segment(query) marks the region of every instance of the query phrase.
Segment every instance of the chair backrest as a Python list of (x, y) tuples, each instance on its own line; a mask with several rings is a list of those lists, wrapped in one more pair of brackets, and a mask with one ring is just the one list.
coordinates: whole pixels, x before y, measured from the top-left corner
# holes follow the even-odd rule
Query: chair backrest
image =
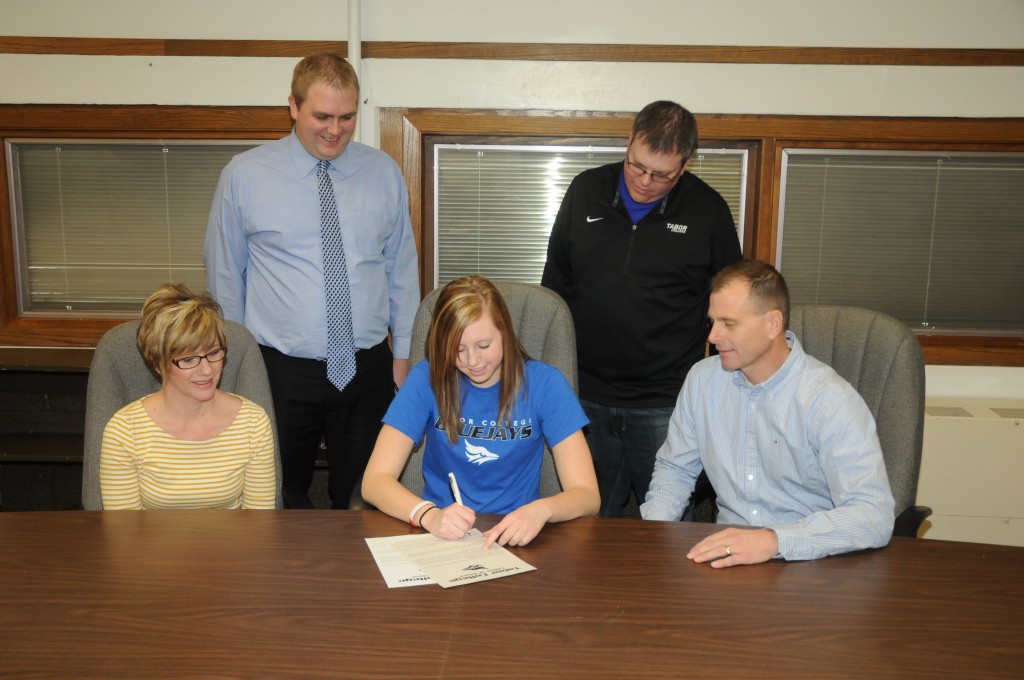
[(861, 308), (823, 305), (794, 306), (791, 315), (790, 327), (808, 354), (829, 365), (861, 394), (874, 417), (895, 502), (896, 516), (915, 504), (923, 441), (925, 389), (925, 364), (919, 341), (905, 324), (885, 314)]
[[(508, 307), (516, 335), (530, 357), (547, 363), (559, 369), (576, 392), (577, 388), (576, 346), (574, 327), (569, 309), (562, 298), (550, 290), (537, 285), (518, 282), (493, 281)], [(411, 366), (424, 358), (426, 340), (435, 303), (441, 291), (439, 286), (426, 295), (418, 308), (413, 327), (410, 354)], [(419, 495), (423, 489), (422, 464), (423, 448), (421, 444), (414, 451), (400, 479), (404, 486)], [(540, 496), (552, 496), (561, 490), (551, 454), (546, 450), (541, 471)]]
[[(99, 460), (104, 426), (118, 409), (161, 388), (161, 384), (151, 370), (135, 344), (139, 321), (135, 320), (115, 326), (103, 336), (96, 347), (89, 374), (86, 403), (82, 492), (82, 503), (85, 510), (103, 510), (99, 477)], [(276, 424), (270, 387), (261, 353), (251, 333), (242, 325), (227, 320), (225, 324), (228, 349), (220, 384), (221, 389), (243, 396), (264, 408), (268, 414), (274, 429), (275, 449), (278, 453)], [(280, 495), (281, 474), (279, 453), (275, 456), (277, 468), (277, 507), (282, 507)]]

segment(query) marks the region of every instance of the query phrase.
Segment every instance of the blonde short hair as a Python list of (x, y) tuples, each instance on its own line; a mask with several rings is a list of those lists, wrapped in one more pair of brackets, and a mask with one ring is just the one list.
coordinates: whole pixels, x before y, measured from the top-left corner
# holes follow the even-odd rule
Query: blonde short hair
[(300, 109), (311, 85), (319, 82), (338, 90), (353, 90), (358, 98), (360, 90), (358, 78), (354, 69), (348, 61), (338, 53), (332, 52), (322, 52), (305, 57), (294, 67), (291, 91), (296, 107)]
[(227, 349), (226, 335), (219, 305), (207, 294), (197, 295), (183, 284), (165, 284), (156, 290), (144, 303), (136, 339), (139, 350), (158, 376), (165, 377), (173, 358), (214, 346)]

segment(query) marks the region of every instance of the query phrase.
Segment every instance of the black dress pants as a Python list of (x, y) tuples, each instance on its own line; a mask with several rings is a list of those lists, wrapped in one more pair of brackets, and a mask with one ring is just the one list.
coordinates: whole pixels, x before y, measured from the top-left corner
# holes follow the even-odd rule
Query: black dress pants
[(356, 375), (343, 391), (339, 391), (327, 378), (326, 362), (288, 356), (272, 348), (261, 345), (272, 393), (281, 452), (282, 476), (282, 492), (285, 508), (313, 508), (309, 493), (321, 438), (326, 446), (329, 469), (328, 489), (333, 509), (347, 509), (355, 486), (360, 479), (371, 454), (381, 427), (381, 420), (394, 396), (393, 357), (385, 340), (377, 346), (356, 352)]

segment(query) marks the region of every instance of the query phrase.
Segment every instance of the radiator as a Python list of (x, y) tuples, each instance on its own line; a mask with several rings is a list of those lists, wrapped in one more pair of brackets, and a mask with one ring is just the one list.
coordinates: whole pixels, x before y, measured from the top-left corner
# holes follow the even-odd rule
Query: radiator
[(1024, 401), (935, 398), (927, 398), (926, 405), (924, 443), (917, 499), (917, 504), (930, 506), (934, 513), (925, 524), (919, 535), (924, 538), (1024, 546)]

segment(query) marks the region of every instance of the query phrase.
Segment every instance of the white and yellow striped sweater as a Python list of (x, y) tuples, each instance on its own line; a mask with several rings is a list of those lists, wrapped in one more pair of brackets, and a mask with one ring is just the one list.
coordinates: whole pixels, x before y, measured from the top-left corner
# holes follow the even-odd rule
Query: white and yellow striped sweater
[(100, 483), (104, 509), (274, 508), (276, 487), (275, 454), (271, 424), (265, 411), (255, 403), (239, 396), (242, 401), (240, 411), (229, 427), (215, 438), (204, 441), (188, 441), (176, 438), (158, 426), (147, 414), (140, 399), (120, 409), (106, 425), (103, 436), (100, 461)]

